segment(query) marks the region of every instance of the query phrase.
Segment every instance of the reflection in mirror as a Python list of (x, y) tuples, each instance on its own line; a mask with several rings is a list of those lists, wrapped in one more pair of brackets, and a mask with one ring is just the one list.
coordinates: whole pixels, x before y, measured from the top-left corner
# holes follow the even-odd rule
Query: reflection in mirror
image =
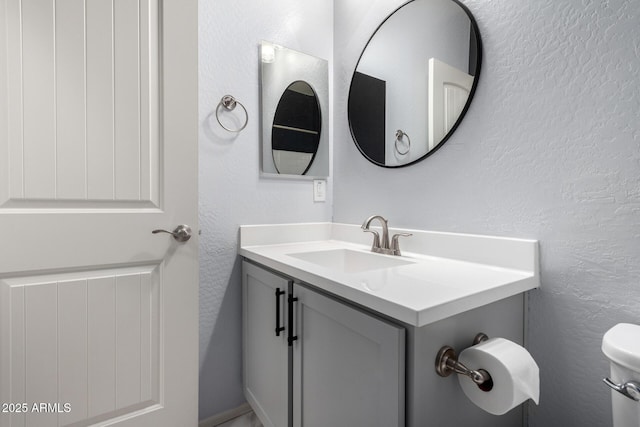
[(307, 178), (329, 176), (329, 145), (327, 133), (328, 125), (326, 119), (328, 115), (328, 65), (327, 61), (267, 42), (261, 42), (261, 65), (262, 165), (262, 174), (269, 176)]
[(362, 53), (353, 75), (349, 94), (348, 109), (349, 121), (353, 138), (362, 154), (375, 164), (387, 167), (405, 166), (423, 159), (442, 145), (455, 130), (467, 110), (476, 87), (481, 63), (481, 45), (476, 23), (468, 10), (456, 0), (412, 0), (395, 11), (382, 23), (371, 37)]
[(272, 153), (275, 166), (278, 173), (285, 174), (304, 175), (312, 163), (318, 148), (321, 132), (321, 120), (320, 109), (315, 91), (306, 81), (296, 81), (287, 87), (279, 101), (275, 114), (272, 130)]

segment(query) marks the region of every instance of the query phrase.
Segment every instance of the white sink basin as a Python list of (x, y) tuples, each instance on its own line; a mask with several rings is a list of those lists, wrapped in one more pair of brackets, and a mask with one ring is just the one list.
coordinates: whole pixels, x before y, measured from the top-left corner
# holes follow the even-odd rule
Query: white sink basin
[(371, 252), (364, 252), (347, 249), (334, 249), (328, 250), (294, 253), (286, 254), (289, 256), (321, 266), (346, 273), (356, 273), (365, 271), (376, 270), (400, 266), (415, 263), (397, 256), (383, 255)]

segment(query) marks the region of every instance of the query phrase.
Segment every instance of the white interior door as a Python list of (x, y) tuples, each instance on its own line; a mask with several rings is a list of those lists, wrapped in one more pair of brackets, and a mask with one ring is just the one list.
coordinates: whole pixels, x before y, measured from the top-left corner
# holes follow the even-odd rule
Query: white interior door
[(429, 91), (428, 114), (429, 138), (429, 150), (433, 149), (447, 134), (456, 123), (465, 106), (472, 88), (474, 77), (452, 66), (434, 58), (429, 58)]
[[(198, 324), (197, 217), (197, 0), (0, 0), (0, 287), (0, 389), (1, 427), (89, 425), (184, 427), (197, 425)], [(186, 243), (177, 243), (169, 234), (151, 234), (153, 228), (173, 229), (178, 223), (193, 226), (194, 236)]]

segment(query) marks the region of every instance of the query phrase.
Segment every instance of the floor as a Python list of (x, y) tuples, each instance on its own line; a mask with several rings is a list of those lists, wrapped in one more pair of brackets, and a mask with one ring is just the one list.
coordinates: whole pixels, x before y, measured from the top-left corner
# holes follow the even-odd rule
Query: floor
[(248, 413), (243, 415), (232, 420), (226, 422), (215, 427), (264, 427), (253, 412)]

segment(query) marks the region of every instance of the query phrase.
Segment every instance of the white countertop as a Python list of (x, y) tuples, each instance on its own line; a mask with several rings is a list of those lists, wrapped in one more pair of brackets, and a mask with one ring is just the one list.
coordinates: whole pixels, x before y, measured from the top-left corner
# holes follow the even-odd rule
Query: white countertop
[[(371, 235), (363, 232), (358, 225), (323, 223), (245, 226), (240, 227), (240, 256), (322, 289), (330, 293), (411, 325), (418, 327), (539, 287), (538, 248), (537, 241), (486, 236), (399, 229), (390, 229), (389, 234), (412, 232), (414, 236), (401, 239), (402, 259), (412, 263), (399, 266), (349, 273), (303, 260), (290, 254), (340, 249), (347, 249), (369, 253)], [(384, 257), (396, 257), (388, 255), (378, 255)]]

